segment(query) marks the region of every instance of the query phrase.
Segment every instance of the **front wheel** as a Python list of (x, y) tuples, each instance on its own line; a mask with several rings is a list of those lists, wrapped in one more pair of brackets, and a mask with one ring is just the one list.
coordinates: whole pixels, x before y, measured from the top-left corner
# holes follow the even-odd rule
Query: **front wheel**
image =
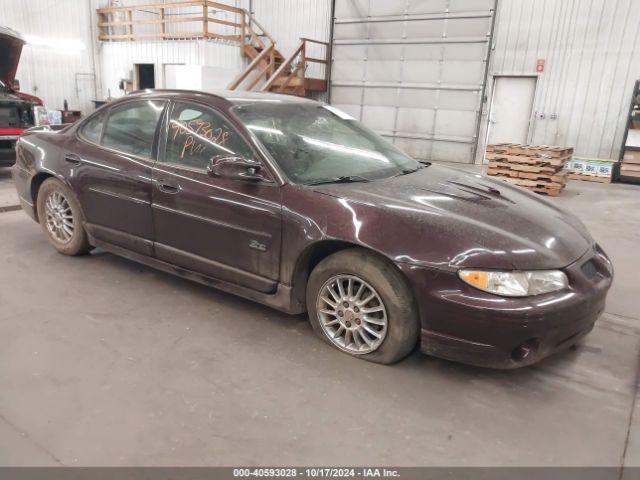
[(394, 363), (406, 357), (416, 347), (420, 326), (415, 302), (405, 279), (392, 264), (365, 250), (355, 248), (338, 252), (321, 261), (311, 273), (307, 288), (307, 308), (314, 331), (326, 342), (347, 353), (374, 362), (386, 364)]
[(49, 178), (43, 182), (39, 190), (37, 200), (37, 208), (39, 220), (42, 228), (51, 243), (60, 253), (73, 256), (88, 253), (91, 249), (83, 224), (83, 215), (79, 204), (72, 192), (61, 182), (54, 178)]

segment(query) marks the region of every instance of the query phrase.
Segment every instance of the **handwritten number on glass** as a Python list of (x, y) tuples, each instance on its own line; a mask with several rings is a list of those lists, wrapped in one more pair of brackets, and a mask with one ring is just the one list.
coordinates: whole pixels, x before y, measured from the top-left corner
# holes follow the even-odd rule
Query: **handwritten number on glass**
[(214, 128), (211, 122), (200, 120), (181, 121), (179, 120), (171, 120), (170, 127), (171, 131), (170, 133), (172, 142), (176, 142), (181, 145), (179, 158), (183, 159), (187, 156), (197, 155), (205, 151), (208, 146), (212, 146), (217, 149), (233, 155), (234, 152), (225, 147), (228, 141), (231, 132), (221, 127)]

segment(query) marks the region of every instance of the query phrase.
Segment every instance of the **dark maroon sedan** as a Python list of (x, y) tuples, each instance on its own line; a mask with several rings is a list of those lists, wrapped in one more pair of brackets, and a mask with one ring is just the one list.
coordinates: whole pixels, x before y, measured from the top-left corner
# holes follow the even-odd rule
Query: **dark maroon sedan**
[(33, 132), (19, 139), (14, 179), (24, 210), (41, 224), (52, 245), (63, 254), (78, 255), (99, 247), (131, 259), (295, 314), (307, 311), (315, 332), (326, 342), (347, 353), (384, 364), (399, 361), (419, 345), (425, 353), (478, 365), (506, 368), (527, 365), (576, 342), (591, 330), (602, 311), (612, 279), (612, 265), (579, 220), (527, 191), (477, 175), (415, 161), (341, 111), (324, 104), (288, 96), (226, 92), (217, 95), (182, 91), (150, 91), (131, 95), (103, 107), (84, 120), (58, 132)]

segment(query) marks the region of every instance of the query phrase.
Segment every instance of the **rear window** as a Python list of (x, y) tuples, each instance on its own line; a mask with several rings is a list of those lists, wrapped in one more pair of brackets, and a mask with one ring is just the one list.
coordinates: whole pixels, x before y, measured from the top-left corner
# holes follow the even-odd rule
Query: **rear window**
[(147, 158), (151, 158), (152, 148), (156, 130), (162, 111), (166, 102), (162, 101), (149, 101), (131, 102), (112, 109), (106, 122), (101, 144), (105, 147), (136, 156)]

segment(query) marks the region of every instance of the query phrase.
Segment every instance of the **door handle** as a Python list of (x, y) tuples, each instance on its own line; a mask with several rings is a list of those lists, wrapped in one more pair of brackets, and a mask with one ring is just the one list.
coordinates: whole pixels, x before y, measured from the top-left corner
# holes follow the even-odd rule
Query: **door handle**
[(170, 194), (176, 194), (180, 191), (180, 187), (178, 184), (170, 182), (163, 180), (158, 180), (157, 179), (156, 184), (159, 190), (165, 193)]
[(81, 158), (77, 155), (73, 154), (65, 154), (64, 159), (66, 162), (71, 163), (75, 165), (80, 165), (82, 162)]

